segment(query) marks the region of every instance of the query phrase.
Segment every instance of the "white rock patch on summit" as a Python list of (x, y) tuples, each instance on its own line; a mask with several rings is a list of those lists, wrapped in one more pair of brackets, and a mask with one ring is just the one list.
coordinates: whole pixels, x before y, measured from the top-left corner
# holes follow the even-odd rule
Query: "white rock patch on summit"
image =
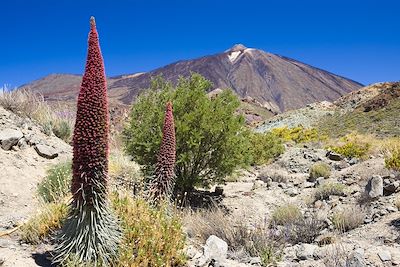
[(229, 60), (233, 63), (238, 57), (241, 53), (241, 51), (233, 51), (235, 52), (231, 52), (228, 56)]

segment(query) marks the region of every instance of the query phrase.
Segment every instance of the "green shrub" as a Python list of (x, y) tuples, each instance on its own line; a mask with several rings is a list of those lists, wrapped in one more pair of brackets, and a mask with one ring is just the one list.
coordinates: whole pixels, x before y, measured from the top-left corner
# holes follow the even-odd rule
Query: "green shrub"
[(52, 232), (60, 228), (62, 224), (62, 222), (66, 217), (68, 213), (68, 208), (66, 204), (61, 202), (62, 203), (48, 203), (43, 206), (40, 212), (28, 220), (28, 222), (21, 226), (21, 239), (27, 243), (38, 244), (44, 239), (49, 236)]
[(210, 82), (198, 74), (193, 74), (188, 78), (180, 78), (175, 87), (160, 77), (152, 81), (151, 88), (138, 97), (131, 110), (129, 123), (124, 130), (124, 139), (126, 152), (136, 161), (144, 167), (145, 174), (153, 174), (161, 139), (165, 105), (168, 101), (172, 101), (176, 132), (176, 190), (181, 191), (190, 191), (196, 186), (205, 186), (217, 182), (222, 182), (224, 177), (232, 173), (238, 165), (242, 165), (249, 162), (249, 146), (243, 117), (235, 114), (240, 102), (236, 96), (230, 90), (226, 90), (217, 96), (212, 98), (208, 97), (206, 93), (212, 86)]
[(114, 266), (128, 267), (145, 266), (184, 266), (186, 261), (185, 249), (185, 235), (182, 229), (182, 221), (173, 213), (171, 214), (166, 207), (151, 207), (147, 202), (142, 199), (134, 199), (126, 195), (119, 196), (115, 194), (112, 198), (113, 206), (114, 210), (121, 220), (123, 231), (123, 237), (118, 252), (118, 256)]
[(54, 202), (61, 199), (66, 197), (70, 191), (70, 185), (72, 176), (71, 163), (70, 161), (66, 162), (62, 162), (50, 168), (47, 172), (47, 176), (42, 180), (38, 186), (38, 193), (41, 198), (46, 202)]
[(314, 180), (319, 177), (322, 177), (327, 178), (330, 176), (331, 172), (331, 167), (327, 164), (323, 162), (319, 162), (312, 165), (309, 171), (310, 178), (314, 179)]
[(334, 195), (339, 196), (343, 196), (345, 192), (345, 187), (343, 184), (337, 183), (325, 183), (317, 188), (314, 196), (315, 198), (315, 200), (324, 200), (330, 198), (328, 197)]
[(250, 155), (252, 164), (259, 165), (265, 164), (276, 158), (284, 152), (284, 147), (280, 138), (278, 138), (275, 134), (271, 133), (252, 133), (249, 135), (250, 145), (251, 143), (250, 151), (251, 151)]
[(317, 129), (313, 128), (305, 128), (302, 126), (299, 126), (291, 128), (286, 127), (276, 128), (272, 129), (271, 132), (282, 139), (287, 142), (292, 141), (296, 143), (311, 142), (320, 140), (322, 138), (318, 133)]
[(363, 144), (357, 143), (350, 141), (349, 141), (344, 144), (340, 146), (333, 146), (328, 148), (331, 149), (331, 150), (344, 156), (348, 158), (354, 158), (352, 157), (361, 158), (365, 158), (370, 147), (370, 144)]
[(385, 167), (396, 171), (400, 171), (400, 142), (398, 141), (396, 142), (391, 144), (391, 147), (388, 147), (388, 148), (385, 154)]
[(292, 224), (297, 221), (302, 217), (300, 210), (296, 205), (292, 204), (287, 204), (278, 207), (272, 212), (271, 217), (271, 223), (274, 225), (281, 225)]

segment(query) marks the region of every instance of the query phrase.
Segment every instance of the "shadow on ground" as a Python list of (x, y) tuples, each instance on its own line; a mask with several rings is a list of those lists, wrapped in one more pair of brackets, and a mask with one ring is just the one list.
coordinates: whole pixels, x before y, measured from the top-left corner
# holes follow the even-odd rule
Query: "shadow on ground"
[(47, 267), (52, 267), (56, 265), (52, 265), (51, 260), (51, 256), (49, 252), (44, 252), (46, 253), (33, 253), (32, 256), (35, 261), (35, 262), (38, 266)]

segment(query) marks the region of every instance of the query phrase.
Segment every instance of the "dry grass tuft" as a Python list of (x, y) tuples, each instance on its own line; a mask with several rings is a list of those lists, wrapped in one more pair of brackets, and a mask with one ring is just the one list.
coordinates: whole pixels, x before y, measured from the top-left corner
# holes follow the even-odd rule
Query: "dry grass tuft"
[(296, 205), (292, 204), (286, 204), (279, 207), (278, 207), (272, 212), (271, 217), (271, 224), (274, 225), (283, 225), (292, 224), (299, 220), (302, 216), (300, 210)]
[(345, 193), (345, 185), (338, 183), (325, 183), (317, 188), (315, 193), (314, 195), (314, 199), (317, 200), (325, 200), (329, 198), (329, 196), (335, 195), (338, 196), (343, 196)]
[(113, 184), (118, 188), (122, 188), (130, 192), (134, 192), (135, 195), (139, 190), (143, 189), (143, 175), (138, 164), (132, 160), (128, 156), (124, 155), (122, 151), (118, 150), (114, 150), (110, 152), (109, 169), (109, 175)]
[(73, 117), (67, 112), (56, 112), (45, 102), (43, 97), (39, 94), (26, 90), (18, 89), (20, 90), (5, 91), (4, 88), (0, 96), (0, 106), (21, 116), (29, 118), (37, 122), (42, 127), (42, 131), (49, 136), (53, 133), (58, 137), (69, 143), (71, 138), (74, 122)]
[(261, 223), (250, 227), (243, 223), (243, 218), (234, 218), (228, 215), (220, 208), (214, 207), (213, 209), (201, 211), (186, 211), (184, 216), (185, 228), (191, 240), (196, 240), (199, 245), (204, 244), (206, 240), (210, 235), (214, 235), (227, 242), (230, 250), (230, 255), (234, 258), (238, 255), (245, 256), (260, 257), (263, 266), (273, 266), (280, 260), (283, 255), (283, 251), (284, 245), (283, 240), (274, 234), (274, 230), (269, 229), (265, 223)]
[(27, 243), (38, 244), (47, 237), (54, 231), (58, 229), (62, 226), (62, 222), (66, 217), (68, 213), (68, 206), (64, 203), (49, 203), (44, 205), (39, 213), (35, 215), (26, 223), (20, 228), (21, 232), (21, 239)]
[(327, 164), (323, 162), (319, 162), (314, 164), (310, 167), (309, 176), (314, 180), (320, 177), (329, 178), (329, 177), (331, 173), (331, 167)]
[(362, 224), (364, 223), (365, 216), (365, 212), (359, 207), (351, 207), (353, 208), (348, 208), (338, 212), (334, 213), (332, 217), (332, 222), (336, 229), (342, 232), (345, 232), (356, 228)]

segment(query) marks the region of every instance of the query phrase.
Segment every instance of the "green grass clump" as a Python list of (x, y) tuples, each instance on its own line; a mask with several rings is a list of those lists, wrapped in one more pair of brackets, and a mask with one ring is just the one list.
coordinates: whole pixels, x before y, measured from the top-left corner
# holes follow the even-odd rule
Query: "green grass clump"
[(276, 128), (272, 129), (271, 132), (282, 139), (287, 142), (292, 141), (296, 143), (301, 143), (318, 141), (324, 138), (318, 133), (318, 132), (316, 128), (305, 128), (302, 126), (298, 126), (296, 127), (290, 128), (286, 127)]
[(172, 212), (168, 212), (166, 207), (152, 207), (145, 201), (141, 199), (134, 199), (129, 196), (118, 196), (114, 195), (112, 201), (114, 210), (121, 220), (123, 231), (122, 241), (120, 245), (118, 257), (115, 266), (127, 267), (150, 266), (184, 266), (186, 260), (186, 256), (184, 252), (185, 242), (185, 236), (182, 229), (182, 223), (179, 217)]
[(278, 207), (272, 212), (271, 217), (271, 223), (274, 225), (283, 225), (292, 224), (298, 220), (302, 217), (300, 210), (296, 205), (292, 204), (287, 204)]
[(71, 161), (66, 161), (68, 162), (63, 162), (55, 165), (48, 170), (47, 175), (41, 182), (38, 186), (38, 193), (41, 198), (46, 202), (54, 202), (61, 199), (65, 198), (69, 194), (70, 190), (70, 184), (72, 176), (71, 165)]
[(343, 196), (345, 192), (345, 187), (343, 184), (337, 183), (325, 183), (317, 188), (317, 189), (314, 196), (315, 198), (315, 200), (325, 200), (329, 198), (329, 196), (335, 195), (338, 196)]
[(309, 171), (310, 178), (315, 179), (321, 177), (327, 178), (330, 176), (331, 172), (331, 168), (328, 164), (321, 162), (320, 162), (312, 165)]
[(68, 206), (64, 203), (48, 203), (43, 206), (40, 212), (28, 220), (28, 222), (21, 226), (21, 239), (28, 243), (34, 244), (38, 244), (47, 237), (54, 231), (60, 228), (62, 224), (62, 222), (66, 217), (68, 213)]
[(250, 149), (251, 151), (250, 155), (252, 164), (256, 165), (260, 165), (268, 163), (272, 160), (276, 158), (284, 152), (284, 147), (280, 138), (276, 135), (272, 133), (250, 133), (249, 138), (251, 145)]

